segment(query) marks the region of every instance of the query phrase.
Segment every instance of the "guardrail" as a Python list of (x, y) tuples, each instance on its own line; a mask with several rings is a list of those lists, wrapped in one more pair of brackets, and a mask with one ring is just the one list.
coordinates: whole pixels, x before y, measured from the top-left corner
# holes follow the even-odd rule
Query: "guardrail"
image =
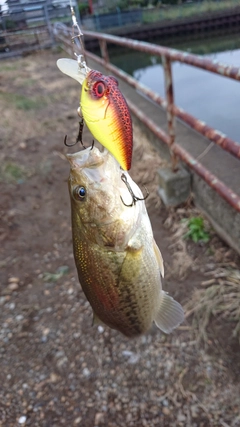
[[(167, 114), (168, 133), (159, 127), (131, 102), (127, 100), (129, 106), (132, 112), (159, 138), (168, 145), (171, 155), (173, 171), (177, 166), (177, 159), (181, 159), (184, 162), (236, 210), (240, 213), (240, 196), (235, 193), (183, 148), (179, 144), (175, 143), (175, 117), (180, 118), (184, 122), (202, 135), (239, 159), (240, 159), (240, 144), (186, 112), (174, 104), (174, 97), (171, 65), (172, 61), (177, 61), (203, 69), (235, 80), (240, 81), (240, 69), (238, 68), (216, 63), (208, 59), (191, 54), (148, 43), (117, 36), (93, 32), (86, 31), (84, 35), (98, 39), (100, 46), (102, 58), (87, 51), (85, 52), (86, 56), (94, 60), (138, 90), (165, 110)], [(162, 59), (164, 70), (166, 99), (161, 97), (123, 71), (110, 63), (107, 47), (107, 42), (160, 56)], [(66, 52), (72, 55), (72, 46), (70, 29), (56, 26), (54, 32), (57, 39), (64, 44)]]
[[(0, 15), (0, 59), (17, 55), (37, 49), (49, 47), (55, 43), (52, 34), (52, 22), (55, 20), (60, 20), (64, 19), (68, 23), (71, 15), (70, 4), (66, 6), (66, 2), (61, 4), (61, 0), (59, 0), (61, 7), (54, 7), (54, 5), (44, 0), (34, 1), (23, 0), (20, 4), (18, 0), (8, 5), (8, 10), (4, 13)], [(80, 20), (78, 8), (75, 8), (78, 21)], [(75, 0), (71, 1), (75, 5)]]

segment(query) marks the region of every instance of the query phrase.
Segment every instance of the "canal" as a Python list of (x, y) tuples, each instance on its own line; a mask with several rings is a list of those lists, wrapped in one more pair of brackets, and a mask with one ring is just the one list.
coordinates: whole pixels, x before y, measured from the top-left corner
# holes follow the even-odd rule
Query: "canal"
[[(204, 121), (212, 127), (221, 131), (236, 141), (240, 141), (240, 82), (232, 80), (216, 74), (187, 65), (175, 62), (172, 66), (175, 104), (196, 117)], [(127, 51), (119, 47), (114, 49), (110, 49), (110, 61), (149, 87), (160, 95), (164, 97), (164, 81), (163, 68), (159, 57), (131, 50)], [(233, 36), (217, 37), (216, 36), (186, 41), (177, 40), (173, 40), (168, 43), (161, 43), (161, 41), (156, 39), (152, 42), (156, 44), (160, 44), (196, 54), (202, 55), (215, 61), (240, 67), (240, 34), (234, 34)]]

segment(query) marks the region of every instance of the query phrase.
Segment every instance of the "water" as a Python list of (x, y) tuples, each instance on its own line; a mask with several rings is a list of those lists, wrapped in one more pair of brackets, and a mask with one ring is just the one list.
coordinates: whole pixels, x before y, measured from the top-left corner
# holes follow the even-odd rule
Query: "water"
[[(240, 82), (203, 70), (187, 65), (176, 62), (172, 64), (173, 82), (175, 104), (194, 116), (204, 121), (212, 127), (219, 130), (236, 141), (240, 141)], [(111, 61), (159, 94), (165, 98), (163, 68), (161, 63), (161, 59), (155, 56), (133, 51), (123, 52), (112, 51), (110, 55)], [(200, 54), (215, 61), (240, 67), (240, 35), (235, 35), (231, 37), (219, 38), (188, 42), (181, 44), (174, 42), (171, 47), (193, 53)]]

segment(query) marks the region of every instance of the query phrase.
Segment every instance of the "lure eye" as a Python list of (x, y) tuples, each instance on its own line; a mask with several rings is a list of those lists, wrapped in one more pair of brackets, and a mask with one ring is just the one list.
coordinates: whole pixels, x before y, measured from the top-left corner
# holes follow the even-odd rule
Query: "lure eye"
[(105, 86), (103, 82), (100, 81), (96, 83), (93, 88), (94, 92), (95, 95), (99, 98), (101, 98), (104, 94), (105, 90)]
[(79, 201), (83, 201), (84, 200), (86, 195), (86, 191), (85, 187), (81, 186), (79, 186), (74, 189), (74, 195), (75, 199)]

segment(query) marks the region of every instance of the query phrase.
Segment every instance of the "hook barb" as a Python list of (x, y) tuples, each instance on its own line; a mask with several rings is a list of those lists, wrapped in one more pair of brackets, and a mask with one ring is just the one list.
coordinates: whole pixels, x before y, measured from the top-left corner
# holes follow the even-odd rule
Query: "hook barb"
[(75, 145), (77, 143), (75, 142), (72, 144), (68, 144), (67, 141), (67, 135), (65, 135), (64, 141), (64, 145), (68, 147), (71, 147)]
[[(79, 142), (80, 142), (83, 148), (86, 149), (86, 148), (83, 143), (82, 139), (82, 135), (84, 126), (84, 122), (83, 117), (79, 123), (79, 129), (78, 134), (76, 140), (73, 144), (68, 144), (67, 141), (67, 134), (66, 136), (65, 134), (64, 143), (67, 147), (71, 147), (75, 145)], [(93, 140), (92, 148), (93, 148), (94, 142)]]
[(124, 173), (121, 176), (122, 181), (124, 182), (129, 192), (132, 197), (132, 203), (130, 204), (129, 205), (124, 202), (121, 196), (120, 197), (123, 204), (128, 207), (131, 207), (136, 204), (137, 201), (142, 201), (146, 200), (149, 195), (149, 192), (145, 187), (146, 191), (146, 195), (142, 198), (137, 197), (134, 193), (127, 179), (126, 174), (125, 176)]

